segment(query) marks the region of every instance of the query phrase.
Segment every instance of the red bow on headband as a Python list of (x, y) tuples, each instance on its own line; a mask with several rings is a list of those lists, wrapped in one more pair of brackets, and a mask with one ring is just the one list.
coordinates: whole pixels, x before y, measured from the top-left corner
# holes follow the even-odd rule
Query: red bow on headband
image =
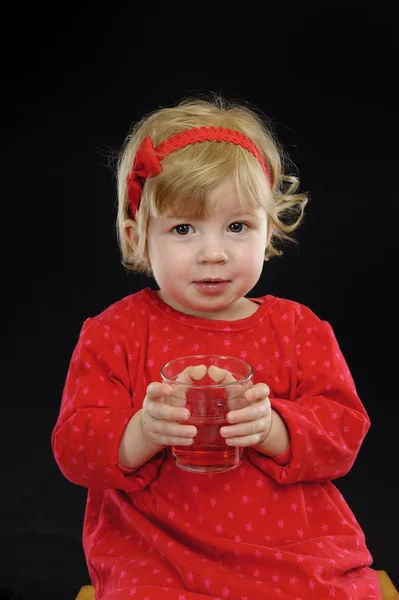
[(135, 219), (137, 211), (139, 207), (141, 194), (145, 179), (157, 175), (162, 172), (160, 161), (152, 142), (151, 138), (147, 135), (143, 140), (139, 148), (136, 153), (132, 169), (127, 178), (127, 192), (133, 219)]

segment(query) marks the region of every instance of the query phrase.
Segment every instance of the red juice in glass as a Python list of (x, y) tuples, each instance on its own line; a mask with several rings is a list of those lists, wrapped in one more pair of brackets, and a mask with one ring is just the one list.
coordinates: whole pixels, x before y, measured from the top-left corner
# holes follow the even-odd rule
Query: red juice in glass
[(190, 412), (190, 418), (183, 423), (187, 425), (194, 425), (198, 432), (191, 445), (172, 446), (172, 452), (177, 466), (184, 470), (199, 473), (216, 473), (230, 470), (237, 467), (242, 461), (243, 448), (228, 446), (220, 433), (220, 428), (228, 423), (225, 417), (229, 411), (238, 407), (237, 401), (242, 398), (251, 381), (253, 373), (252, 367), (243, 360), (229, 357), (210, 355), (182, 357), (168, 363), (161, 370), (162, 379), (172, 387), (173, 393), (167, 400), (174, 406), (186, 406)]
[(217, 472), (229, 470), (238, 466), (241, 463), (243, 448), (227, 446), (224, 439), (220, 434), (220, 428), (228, 423), (224, 417), (192, 417), (183, 423), (193, 425), (197, 428), (198, 432), (194, 439), (193, 444), (189, 446), (175, 446), (171, 449), (176, 460), (176, 465), (185, 470), (204, 473)]

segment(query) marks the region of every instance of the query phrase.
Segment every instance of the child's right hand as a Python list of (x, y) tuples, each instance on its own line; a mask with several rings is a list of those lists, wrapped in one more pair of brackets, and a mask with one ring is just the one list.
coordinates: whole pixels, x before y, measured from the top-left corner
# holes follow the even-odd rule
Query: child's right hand
[[(172, 391), (172, 387), (166, 383), (152, 382), (147, 389), (147, 393), (143, 401), (141, 421), (142, 431), (144, 436), (151, 444), (162, 447), (175, 445), (188, 446), (193, 443), (193, 439), (197, 433), (197, 428), (192, 425), (186, 425), (178, 422), (187, 420), (190, 415), (189, 410), (184, 407), (185, 401), (184, 396), (179, 400), (176, 390)], [(205, 367), (200, 366), (196, 367), (189, 367), (180, 374), (176, 380), (182, 383), (190, 383), (203, 377)], [(173, 405), (170, 404), (170, 398), (173, 394)]]

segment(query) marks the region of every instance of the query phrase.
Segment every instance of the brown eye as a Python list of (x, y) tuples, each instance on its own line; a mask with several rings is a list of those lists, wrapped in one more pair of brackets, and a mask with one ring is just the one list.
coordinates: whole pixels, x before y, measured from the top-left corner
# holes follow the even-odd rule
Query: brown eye
[(240, 222), (236, 222), (229, 225), (230, 231), (232, 231), (234, 233), (240, 233), (244, 230), (245, 224)]
[(182, 224), (175, 227), (174, 227), (173, 231), (174, 231), (179, 235), (183, 235), (181, 236), (187, 235), (188, 232), (189, 234), (189, 230), (191, 226), (187, 224)]

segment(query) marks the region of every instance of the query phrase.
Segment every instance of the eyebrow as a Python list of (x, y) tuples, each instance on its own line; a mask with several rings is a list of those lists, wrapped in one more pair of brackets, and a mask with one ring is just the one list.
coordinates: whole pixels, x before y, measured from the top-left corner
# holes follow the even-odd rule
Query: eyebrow
[[(227, 216), (234, 221), (235, 220), (243, 219), (248, 218), (252, 218), (259, 219), (260, 215), (256, 212), (247, 211), (245, 212), (236, 212), (230, 215), (226, 215), (222, 213), (222, 217)], [(176, 221), (187, 220), (185, 219), (192, 220), (201, 220), (205, 217), (200, 217), (188, 214), (173, 215), (166, 213), (162, 216), (168, 220)]]
[[(258, 210), (256, 207), (253, 211), (249, 210), (244, 211), (236, 211), (232, 214), (227, 216), (231, 222), (243, 220), (248, 219), (255, 219), (259, 221), (262, 217), (258, 214)], [(203, 217), (187, 214), (176, 215), (168, 213), (164, 213), (162, 216), (168, 221), (186, 222), (189, 221), (202, 221), (207, 215), (201, 216)], [(222, 218), (226, 216), (225, 214), (221, 213)]]
[(234, 217), (243, 216), (256, 216), (257, 214), (257, 210), (259, 209), (253, 209), (255, 210), (237, 211), (231, 215)]
[(241, 212), (235, 213), (232, 215), (229, 216), (233, 219), (238, 219), (236, 220), (249, 218), (252, 219), (259, 219), (260, 217), (260, 215), (254, 211), (252, 212)]

